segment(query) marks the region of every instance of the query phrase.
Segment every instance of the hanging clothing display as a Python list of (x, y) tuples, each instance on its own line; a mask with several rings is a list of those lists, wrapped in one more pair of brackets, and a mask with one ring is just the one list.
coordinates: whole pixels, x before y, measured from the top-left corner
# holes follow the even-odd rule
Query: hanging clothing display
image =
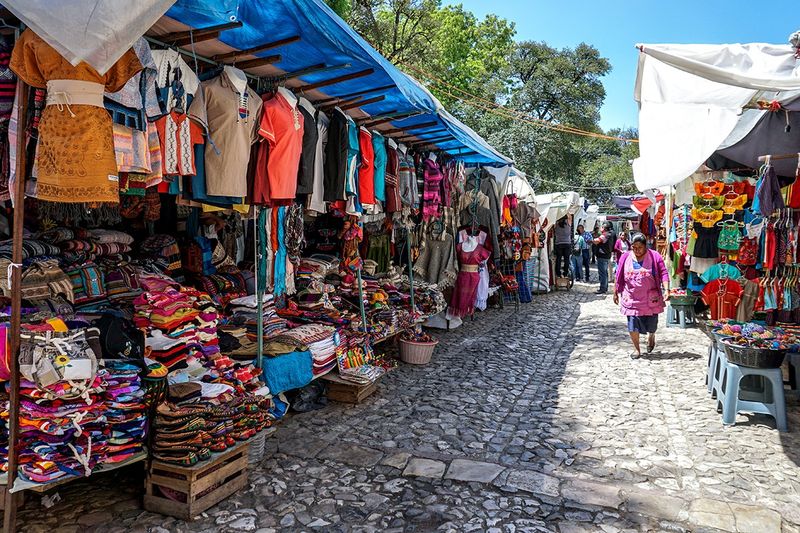
[(248, 190), (246, 177), (251, 145), (258, 139), (259, 121), (262, 104), (261, 98), (248, 86), (241, 94), (224, 71), (215, 78), (202, 82), (187, 112), (191, 118), (198, 121), (206, 131), (207, 139), (205, 146), (205, 162), (206, 190), (209, 195), (243, 198), (247, 196)]
[[(256, 170), (256, 202), (265, 203), (271, 200), (292, 200), (297, 193), (298, 175), (304, 142), (305, 119), (296, 97), (286, 96), (279, 90), (272, 98), (264, 100), (260, 125), (258, 131), (269, 146), (261, 146), (262, 150), (268, 150), (266, 169), (260, 168)], [(263, 189), (265, 180), (268, 181), (267, 190)], [(292, 101), (286, 100), (293, 97)]]
[(102, 76), (86, 63), (73, 66), (44, 41), (28, 29), (21, 36), (12, 53), (10, 68), (24, 81), (33, 87), (48, 88), (47, 104), (39, 124), (39, 140), (37, 152), (37, 169), (36, 196), (41, 201), (91, 204), (119, 202), (119, 179), (113, 145), (112, 120), (103, 107), (103, 93), (119, 91), (131, 77), (141, 70), (142, 66), (133, 50), (129, 50)]
[(459, 270), (448, 312), (454, 316), (462, 317), (470, 315), (474, 312), (480, 281), (480, 272), (481, 264), (489, 258), (491, 254), (489, 250), (483, 246), (487, 238), (486, 232), (480, 232), (476, 235), (463, 234), (464, 240), (458, 243), (457, 248)]

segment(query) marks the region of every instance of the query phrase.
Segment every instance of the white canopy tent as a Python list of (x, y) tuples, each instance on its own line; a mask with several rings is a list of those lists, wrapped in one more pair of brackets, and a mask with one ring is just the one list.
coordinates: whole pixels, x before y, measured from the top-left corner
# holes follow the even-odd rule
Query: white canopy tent
[(540, 222), (544, 231), (548, 231), (556, 221), (564, 216), (577, 214), (582, 209), (581, 199), (578, 193), (570, 191), (571, 192), (563, 192), (538, 195), (535, 198), (537, 209), (540, 215)]
[(640, 55), (634, 96), (640, 106), (639, 121), (640, 156), (633, 164), (635, 182), (640, 191), (676, 184), (692, 174), (721, 147), (729, 146), (743, 139), (764, 116), (766, 111), (744, 109), (760, 99), (790, 102), (800, 96), (800, 66), (792, 46), (757, 43), (722, 45), (639, 45)]
[(66, 2), (47, 0), (4, 0), (3, 5), (75, 66), (84, 61), (93, 67), (102, 75), (174, 4), (176, 0), (103, 0)]

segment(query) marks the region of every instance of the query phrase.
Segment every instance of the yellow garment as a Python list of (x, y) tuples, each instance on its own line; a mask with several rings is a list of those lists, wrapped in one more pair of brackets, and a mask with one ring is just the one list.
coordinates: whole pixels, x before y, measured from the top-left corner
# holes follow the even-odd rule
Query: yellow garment
[[(37, 198), (44, 201), (76, 203), (119, 203), (118, 174), (113, 142), (112, 119), (105, 109), (93, 105), (69, 104), (71, 100), (68, 93), (55, 98), (59, 102), (45, 107), (39, 126), (39, 143), (37, 149)], [(131, 77), (141, 70), (142, 66), (133, 50), (128, 50), (103, 76), (85, 62), (73, 66), (29, 28), (22, 33), (12, 52), (10, 67), (22, 80), (33, 87), (44, 88), (52, 80), (76, 80), (100, 84), (109, 92), (118, 92)]]
[(708, 211), (704, 211), (701, 209), (693, 208), (691, 214), (693, 221), (700, 223), (704, 227), (709, 228), (713, 227), (716, 223), (722, 219), (724, 213), (720, 210)]
[(68, 328), (64, 321), (59, 318), (53, 318), (46, 321), (53, 329), (53, 331), (60, 332), (67, 332)]
[(740, 195), (732, 199), (724, 198), (724, 203), (722, 207), (722, 211), (726, 214), (733, 214), (737, 211), (743, 209), (745, 204), (747, 201), (747, 195)]

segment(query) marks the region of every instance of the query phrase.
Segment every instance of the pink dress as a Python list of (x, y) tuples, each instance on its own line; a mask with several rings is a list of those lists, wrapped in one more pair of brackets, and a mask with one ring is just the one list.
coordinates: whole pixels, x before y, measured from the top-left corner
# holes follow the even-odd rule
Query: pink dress
[[(480, 264), (490, 258), (491, 252), (481, 244), (478, 237), (467, 237), (467, 240), (457, 245), (457, 255), (460, 267), (448, 311), (450, 315), (460, 317), (471, 315), (474, 311), (477, 298), (478, 286), (480, 282)], [(472, 240), (476, 244), (474, 249), (468, 252), (464, 250), (464, 244)]]

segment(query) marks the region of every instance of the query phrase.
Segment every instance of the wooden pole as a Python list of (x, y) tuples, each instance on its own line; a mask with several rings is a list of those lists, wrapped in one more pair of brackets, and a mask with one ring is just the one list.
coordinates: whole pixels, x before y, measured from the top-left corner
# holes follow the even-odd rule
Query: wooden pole
[(234, 59), (242, 56), (255, 54), (260, 52), (290, 44), (301, 40), (301, 36), (293, 36), (287, 38), (245, 49), (216, 55), (212, 57), (213, 60), (219, 62), (224, 62), (225, 60)]
[(308, 91), (355, 79), (368, 76), (374, 73), (374, 69), (370, 68), (364, 70), (321, 81), (305, 85), (297, 88), (299, 90)]
[(10, 533), (16, 530), (16, 518), (17, 514), (16, 495), (10, 491), (16, 479), (18, 466), (19, 406), (20, 401), (19, 394), (19, 358), (21, 325), (21, 273), (23, 234), (26, 164), (26, 124), (28, 109), (28, 86), (21, 79), (18, 83), (19, 99), (19, 117), (17, 128), (15, 202), (13, 214), (12, 270), (11, 275), (11, 317), (10, 366), (9, 425), (8, 466), (3, 529), (5, 533)]

